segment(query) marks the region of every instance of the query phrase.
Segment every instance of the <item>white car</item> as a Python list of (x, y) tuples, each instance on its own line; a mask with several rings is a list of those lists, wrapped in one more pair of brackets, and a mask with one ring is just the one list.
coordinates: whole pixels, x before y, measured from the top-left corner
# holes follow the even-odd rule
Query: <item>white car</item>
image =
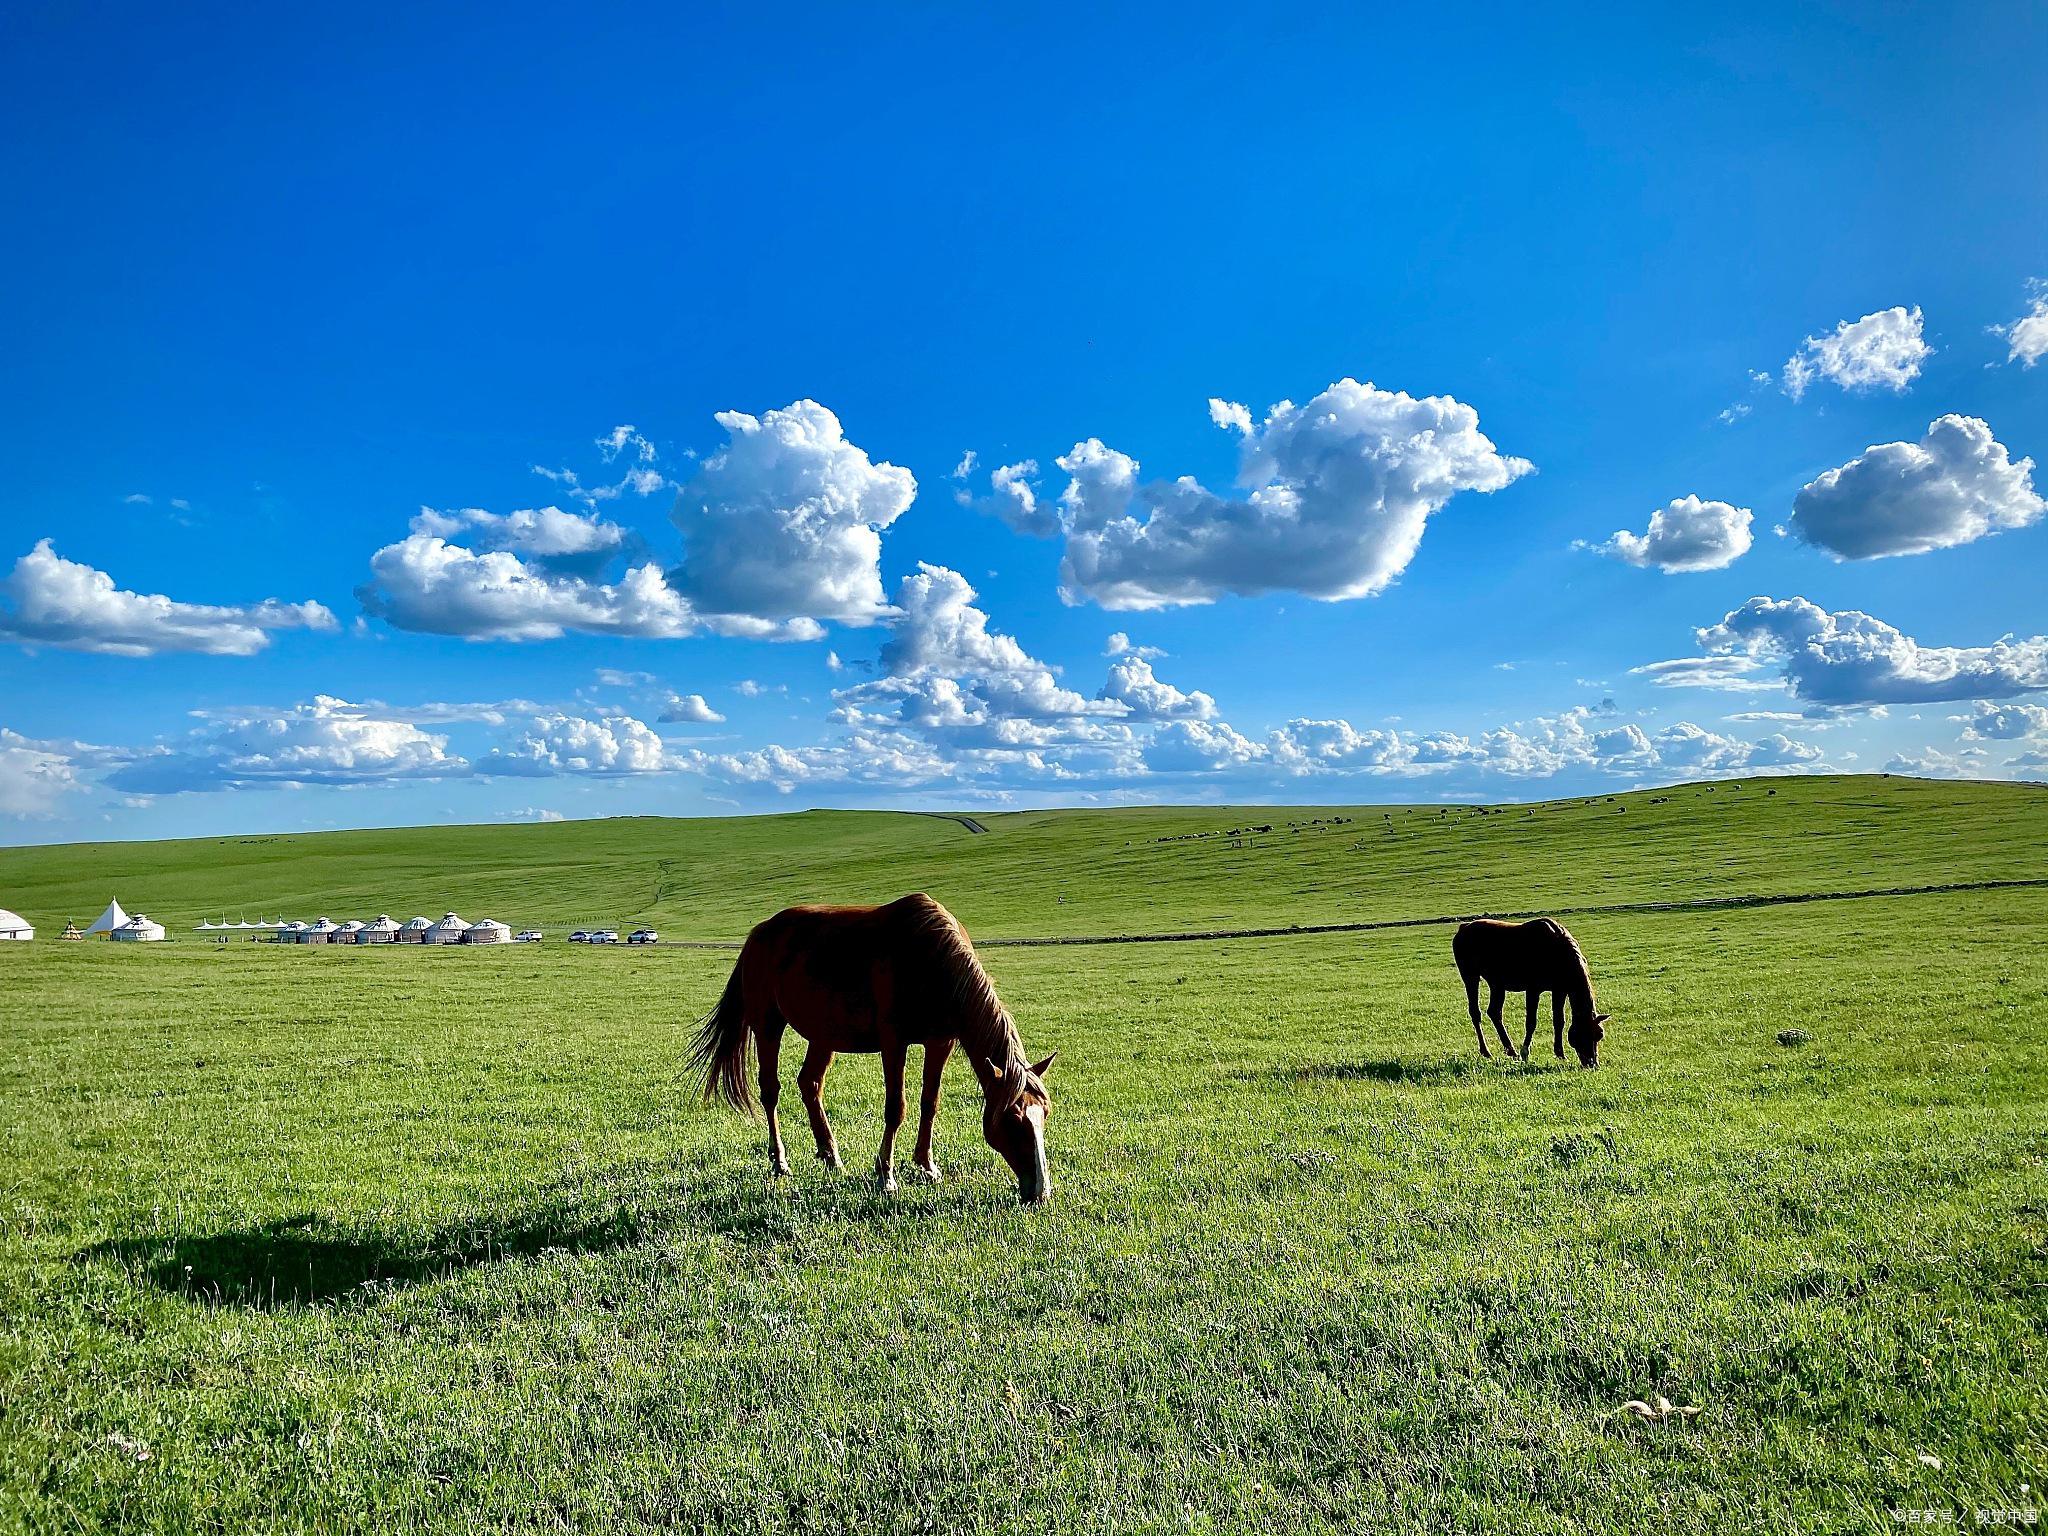
[(620, 942), (620, 937), (616, 930), (606, 929), (592, 931), (588, 936), (586, 942), (601, 945), (616, 944)]
[(659, 942), (659, 932), (650, 928), (643, 928), (632, 933), (628, 938), (627, 943), (637, 945), (652, 945)]
[(544, 936), (543, 932), (539, 930), (524, 930), (514, 936), (514, 942), (525, 943), (538, 943), (542, 941)]

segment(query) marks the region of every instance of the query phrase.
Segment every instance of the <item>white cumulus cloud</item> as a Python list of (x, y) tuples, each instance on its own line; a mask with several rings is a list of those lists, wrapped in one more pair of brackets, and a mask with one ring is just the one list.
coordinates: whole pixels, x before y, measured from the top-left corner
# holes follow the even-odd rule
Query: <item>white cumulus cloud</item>
[(1723, 569), (1752, 548), (1752, 513), (1749, 509), (1688, 494), (1651, 513), (1646, 533), (1639, 535), (1621, 529), (1601, 544), (1589, 546), (1596, 551), (1639, 567), (1650, 567), (1673, 573)]
[(917, 489), (909, 470), (877, 461), (845, 437), (838, 417), (815, 401), (801, 400), (759, 418), (734, 410), (716, 416), (729, 435), (728, 445), (708, 457), (679, 493), (672, 518), (685, 539), (684, 558), (672, 577), (677, 587), (699, 611), (768, 625), (805, 624), (816, 636), (820, 620), (863, 626), (887, 616), (879, 568), (880, 534), (910, 507)]
[(671, 693), (657, 718), (659, 723), (721, 723), (727, 718), (711, 707), (700, 693), (683, 694)]
[(498, 514), (475, 508), (443, 511), (423, 507), (411, 522), (411, 532), (451, 540), (458, 539), (482, 549), (511, 551), (548, 573), (594, 577), (629, 545), (628, 531), (598, 515), (577, 513), (550, 506)]
[(113, 789), (148, 794), (247, 788), (342, 786), (457, 776), (469, 772), (468, 762), (449, 751), (447, 739), (408, 720), (379, 715), (372, 707), (318, 694), (311, 702), (278, 709), (209, 712), (200, 727), (177, 741), (131, 755), (105, 781)]
[(1988, 701), (1978, 701), (1970, 715), (1964, 718), (1963, 737), (1973, 740), (2019, 740), (2048, 735), (2048, 708), (2026, 704), (1995, 704)]
[(508, 776), (551, 776), (557, 774), (628, 775), (667, 771), (677, 765), (659, 735), (647, 724), (629, 715), (610, 715), (592, 718), (549, 712), (535, 717), (525, 729), (477, 764), (479, 773)]
[(1180, 719), (1209, 720), (1216, 715), (1216, 705), (1212, 696), (1199, 690), (1184, 691), (1158, 678), (1149, 660), (1142, 655), (1127, 653), (1112, 660), (1105, 683), (1098, 694), (1099, 699), (1124, 704), (1133, 719)]
[(2048, 351), (2048, 282), (2037, 281), (2032, 284), (2033, 296), (2028, 312), (2007, 326), (1994, 327), (1994, 332), (2007, 340), (2009, 348), (2008, 362), (2016, 361), (2031, 369)]
[[(1471, 407), (1444, 395), (1419, 399), (1344, 378), (1305, 404), (1280, 401), (1239, 440), (1238, 495), (1219, 494), (1190, 479), (1140, 484), (1136, 461), (1092, 438), (1056, 461), (1071, 479), (1058, 504), (1067, 546), (1062, 567), (1063, 597), (1118, 610), (1213, 602), (1223, 596), (1294, 590), (1325, 601), (1378, 593), (1405, 569), (1420, 543), (1426, 519), (1460, 491), (1497, 491), (1532, 468), (1525, 460), (1499, 455)], [(1238, 432), (1239, 416), (1221, 401), (1212, 417)]]
[(376, 551), (371, 560), (372, 580), (356, 589), (364, 611), (400, 629), (480, 640), (530, 641), (556, 638), (569, 631), (646, 638), (680, 638), (705, 627), (688, 602), (670, 586), (659, 567), (651, 563), (632, 568), (614, 585), (556, 573), (502, 549), (481, 553), (422, 531)]
[(1920, 553), (1967, 543), (1994, 533), (2023, 527), (2040, 519), (2048, 506), (2032, 487), (2033, 459), (2013, 460), (1982, 419), (1952, 414), (1934, 420), (1918, 443), (1894, 442), (1872, 446), (1852, 461), (1823, 473), (1798, 492), (1789, 526), (1796, 535), (1838, 559), (1867, 559)]
[(1804, 598), (1755, 597), (1698, 633), (1699, 644), (1714, 657), (1776, 667), (1796, 697), (1819, 706), (1846, 706), (2005, 697), (2048, 688), (2048, 637), (2004, 638), (1982, 647), (1924, 646), (1886, 622), (1856, 610), (1830, 612)]
[(133, 658), (172, 652), (243, 656), (262, 651), (270, 642), (270, 632), (283, 629), (336, 630), (339, 625), (330, 610), (316, 602), (287, 603), (271, 600), (241, 607), (194, 604), (118, 588), (109, 574), (59, 556), (47, 537), (20, 558), (0, 586), (0, 639)]
[(1921, 309), (1897, 306), (1839, 323), (1832, 333), (1808, 337), (1782, 368), (1783, 390), (1796, 401), (1818, 377), (1826, 379), (1847, 391), (1864, 391), (1879, 388), (1902, 392), (1917, 375), (1934, 349), (1924, 341)]

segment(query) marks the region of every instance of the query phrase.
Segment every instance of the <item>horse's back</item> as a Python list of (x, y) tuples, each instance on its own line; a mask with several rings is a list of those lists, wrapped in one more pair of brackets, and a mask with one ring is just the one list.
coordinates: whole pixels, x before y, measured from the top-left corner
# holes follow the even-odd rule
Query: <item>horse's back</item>
[(841, 1020), (842, 1049), (873, 1050), (873, 1032), (903, 1011), (927, 1013), (957, 986), (959, 955), (972, 955), (963, 930), (940, 903), (922, 892), (877, 905), (806, 904), (784, 908), (755, 927), (742, 949), (741, 965), (763, 996), (772, 997), (785, 1017), (805, 1035), (829, 1017)]
[(1453, 936), (1453, 954), (1461, 972), (1476, 973), (1509, 990), (1550, 989), (1562, 972), (1569, 970), (1568, 957), (1575, 959), (1578, 948), (1567, 931), (1552, 918), (1538, 918), (1520, 923), (1494, 919), (1477, 919), (1461, 924)]

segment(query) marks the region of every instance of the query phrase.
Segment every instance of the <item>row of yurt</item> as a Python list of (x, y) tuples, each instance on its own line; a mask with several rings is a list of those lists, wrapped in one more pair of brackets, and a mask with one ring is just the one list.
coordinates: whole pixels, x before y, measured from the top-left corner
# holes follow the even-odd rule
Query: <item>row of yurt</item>
[(471, 925), (451, 911), (437, 921), (418, 916), (401, 924), (387, 914), (367, 923), (352, 919), (338, 924), (323, 916), (311, 924), (296, 921), (283, 924), (276, 935), (280, 942), (306, 944), (367, 944), (390, 943), (447, 944), (480, 944), (510, 942), (513, 933), (508, 925), (488, 919)]

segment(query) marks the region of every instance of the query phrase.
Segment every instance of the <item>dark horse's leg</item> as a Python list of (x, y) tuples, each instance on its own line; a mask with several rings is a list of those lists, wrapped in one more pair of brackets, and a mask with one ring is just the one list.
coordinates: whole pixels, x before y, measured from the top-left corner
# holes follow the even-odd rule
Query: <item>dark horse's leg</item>
[(1515, 1047), (1503, 1024), (1502, 1013), (1506, 992), (1499, 986), (1489, 981), (1489, 994), (1488, 1015), (1504, 1049), (1511, 1059), (1516, 1057)]
[(1527, 1061), (1537, 1022), (1540, 997), (1540, 990), (1530, 990), (1527, 995), (1525, 1034), (1520, 1053), (1523, 1060)]
[(1468, 1007), (1480, 1054), (1484, 1059), (1491, 1056), (1485, 1035), (1478, 1000), (1480, 977), (1476, 971), (1466, 971), (1463, 975), (1468, 998)]
[(885, 1122), (883, 1135), (876, 1161), (876, 1175), (884, 1193), (894, 1192), (898, 1187), (893, 1172), (895, 1137), (905, 1117), (904, 1077), (908, 1047), (900, 1041), (890, 1040), (883, 1045), (881, 1053), (885, 1084)]
[(1554, 1053), (1559, 1060), (1565, 1059), (1564, 1042), (1565, 1014), (1566, 1002), (1564, 991), (1553, 991), (1552, 1000), (1552, 1014), (1554, 1034)]
[(777, 1109), (780, 1089), (778, 1059), (785, 1025), (779, 1016), (758, 1022), (754, 1027), (758, 1064), (758, 1091), (768, 1130), (772, 1172), (777, 1175), (787, 1175), (790, 1170), (780, 1130)]
[(932, 1139), (935, 1117), (940, 1097), (943, 1071), (955, 1043), (949, 1038), (927, 1042), (923, 1049), (923, 1077), (920, 1107), (920, 1121), (913, 1158), (914, 1166), (935, 1183), (942, 1178), (933, 1154)]
[(812, 1043), (799, 1072), (799, 1088), (814, 1138), (818, 1157), (831, 1168), (840, 1169), (842, 1165), (833, 1134), (825, 1114), (822, 1099), (822, 1085), (834, 1055), (833, 1051), (821, 1044)]

